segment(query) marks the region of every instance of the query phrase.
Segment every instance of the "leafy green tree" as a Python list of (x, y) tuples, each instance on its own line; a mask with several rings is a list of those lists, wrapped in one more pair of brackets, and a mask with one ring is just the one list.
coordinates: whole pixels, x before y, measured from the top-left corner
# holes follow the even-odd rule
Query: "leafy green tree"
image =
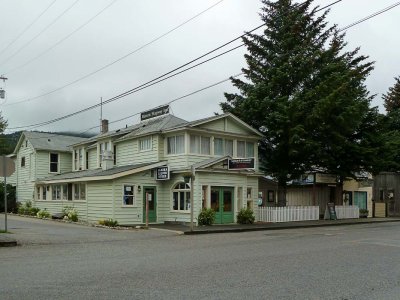
[(306, 171), (321, 170), (337, 174), (342, 178), (352, 176), (354, 171), (365, 169), (371, 164), (368, 160), (375, 154), (377, 141), (370, 139), (377, 127), (376, 121), (377, 111), (369, 107), (370, 99), (364, 84), (365, 79), (373, 67), (371, 62), (366, 62), (367, 57), (358, 55), (358, 49), (346, 53), (343, 35), (338, 35), (336, 26), (329, 27), (325, 20), (328, 10), (318, 15), (317, 8), (311, 8), (313, 0), (307, 0), (300, 4), (287, 0), (270, 1), (264, 0), (261, 17), (266, 26), (263, 35), (251, 34), (242, 39), (249, 50), (245, 57), (248, 66), (242, 70), (247, 80), (232, 79), (233, 84), (240, 93), (225, 94), (226, 102), (220, 103), (223, 111), (233, 113), (264, 133), (264, 138), (260, 144), (260, 155), (263, 170), (277, 179), (280, 187), (278, 198), (281, 205), (285, 204), (286, 185), (288, 180), (297, 178)]
[(7, 138), (3, 133), (7, 126), (7, 122), (0, 113), (0, 155), (12, 153), (11, 152), (15, 149), (11, 149), (10, 144)]
[(385, 108), (388, 113), (400, 109), (400, 76), (396, 78), (395, 77), (395, 82), (394, 86), (389, 88), (389, 91), (385, 94), (383, 95), (384, 105)]

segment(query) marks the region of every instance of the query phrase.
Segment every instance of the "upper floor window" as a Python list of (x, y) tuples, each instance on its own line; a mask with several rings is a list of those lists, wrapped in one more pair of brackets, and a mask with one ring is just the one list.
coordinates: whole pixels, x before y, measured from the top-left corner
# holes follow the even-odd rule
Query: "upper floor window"
[(210, 155), (210, 137), (207, 137), (195, 135), (191, 135), (190, 138), (190, 153), (197, 154)]
[(147, 137), (139, 140), (139, 151), (142, 151), (151, 150), (152, 146), (152, 140), (151, 136), (149, 137)]
[(55, 173), (59, 172), (59, 154), (57, 153), (50, 153), (50, 163), (49, 170), (51, 173)]
[(25, 167), (25, 162), (26, 164), (25, 160), (26, 161), (25, 157), (21, 157), (21, 167)]
[(171, 136), (167, 138), (167, 154), (181, 154), (185, 152), (185, 142), (184, 144), (185, 139), (184, 135), (178, 135), (174, 136)]
[(254, 157), (254, 143), (252, 142), (241, 141), (237, 141), (237, 157), (242, 158), (247, 158)]
[(111, 151), (111, 142), (101, 142), (103, 143), (99, 143), (98, 151), (98, 164), (100, 168), (102, 165), (103, 156), (105, 151)]
[(74, 149), (74, 170), (83, 170), (85, 166), (85, 150), (84, 148)]
[(233, 140), (225, 139), (227, 140), (225, 140), (221, 138), (214, 138), (214, 155), (222, 156), (225, 155), (233, 156)]

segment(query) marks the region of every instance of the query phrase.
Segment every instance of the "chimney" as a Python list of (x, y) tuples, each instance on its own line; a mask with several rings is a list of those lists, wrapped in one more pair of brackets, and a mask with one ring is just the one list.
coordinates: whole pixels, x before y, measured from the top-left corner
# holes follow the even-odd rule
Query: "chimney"
[(108, 125), (109, 123), (107, 119), (102, 119), (101, 122), (101, 134), (107, 133), (108, 131)]

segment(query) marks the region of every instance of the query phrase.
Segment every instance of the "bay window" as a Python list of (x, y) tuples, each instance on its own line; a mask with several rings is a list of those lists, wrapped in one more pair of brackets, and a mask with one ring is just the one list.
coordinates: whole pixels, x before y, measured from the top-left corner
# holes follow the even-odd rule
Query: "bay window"
[(174, 136), (171, 136), (167, 138), (167, 154), (181, 154), (185, 152), (185, 142), (184, 144), (185, 139), (184, 135), (178, 135)]

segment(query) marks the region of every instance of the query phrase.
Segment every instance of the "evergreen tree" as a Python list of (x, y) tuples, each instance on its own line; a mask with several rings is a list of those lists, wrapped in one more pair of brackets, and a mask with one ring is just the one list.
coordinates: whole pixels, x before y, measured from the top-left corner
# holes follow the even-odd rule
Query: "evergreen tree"
[(384, 106), (387, 112), (389, 113), (400, 108), (400, 76), (396, 78), (395, 77), (395, 82), (394, 86), (389, 88), (389, 90), (386, 95), (385, 93), (382, 97), (384, 101)]
[(372, 69), (372, 63), (365, 61), (368, 57), (358, 55), (358, 49), (345, 53), (343, 36), (338, 34), (335, 26), (328, 27), (325, 20), (328, 10), (318, 16), (317, 8), (311, 8), (312, 0), (307, 0), (299, 5), (289, 0), (274, 1), (264, 0), (261, 17), (266, 26), (263, 35), (250, 34), (243, 39), (249, 53), (245, 55), (247, 67), (242, 70), (247, 80), (232, 79), (234, 86), (238, 88), (239, 93), (225, 94), (227, 102), (221, 103), (223, 111), (233, 113), (264, 133), (265, 137), (260, 143), (260, 155), (263, 170), (277, 179), (280, 187), (279, 200), (281, 205), (285, 205), (285, 192), (287, 180), (296, 178), (305, 172), (320, 169), (345, 177), (352, 176), (353, 172), (370, 166), (369, 160), (377, 149), (370, 149), (376, 141), (369, 139), (376, 128), (376, 111), (369, 107), (370, 98), (364, 84), (365, 78)]

